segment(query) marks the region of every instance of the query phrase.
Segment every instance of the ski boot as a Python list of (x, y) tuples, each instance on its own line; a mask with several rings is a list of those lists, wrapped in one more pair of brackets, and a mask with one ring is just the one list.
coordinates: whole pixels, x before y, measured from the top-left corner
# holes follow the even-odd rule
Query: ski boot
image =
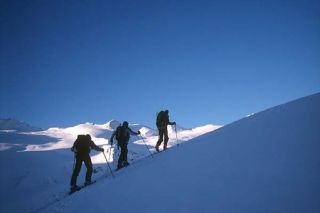
[(72, 185), (70, 189), (70, 193), (73, 193), (80, 190), (82, 188), (76, 185)]
[(91, 181), (86, 181), (84, 184), (84, 186), (87, 186), (92, 184), (96, 181), (93, 181), (89, 180)]

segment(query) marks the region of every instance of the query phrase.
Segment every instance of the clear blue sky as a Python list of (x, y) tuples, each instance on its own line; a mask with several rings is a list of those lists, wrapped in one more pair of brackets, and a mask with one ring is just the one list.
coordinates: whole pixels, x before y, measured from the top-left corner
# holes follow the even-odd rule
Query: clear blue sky
[(0, 11), (1, 20), (0, 85), (0, 118), (15, 118), (43, 128), (58, 126), (63, 127), (85, 122), (104, 123), (111, 119), (123, 120), (154, 126), (156, 112), (162, 109), (169, 109), (171, 119), (186, 127), (193, 127), (209, 123), (220, 124), (227, 124), (245, 116), (288, 101), (320, 91), (320, 1), (301, 0), (227, 1), (164, 1), (133, 0), (121, 1), (84, 1), (56, 0), (52, 1), (34, 0), (26, 1), (2, 0)]

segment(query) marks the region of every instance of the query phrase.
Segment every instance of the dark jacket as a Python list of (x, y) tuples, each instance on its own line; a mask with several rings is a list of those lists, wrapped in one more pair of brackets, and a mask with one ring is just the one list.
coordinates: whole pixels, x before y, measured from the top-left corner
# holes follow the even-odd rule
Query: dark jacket
[(158, 129), (166, 129), (167, 127), (167, 125), (173, 125), (176, 123), (174, 122), (170, 122), (168, 113), (166, 111), (163, 111), (159, 112), (159, 113), (157, 117), (157, 121), (156, 124)]
[(132, 131), (129, 127), (123, 126), (122, 127), (121, 125), (117, 127), (116, 131), (114, 131), (111, 137), (110, 141), (111, 141), (112, 143), (115, 136), (117, 140), (119, 145), (124, 144), (128, 144), (129, 138), (130, 140), (130, 135), (138, 135), (141, 133)]
[(90, 135), (78, 135), (78, 136), (71, 149), (73, 151), (76, 153), (77, 157), (88, 156), (92, 148), (93, 149), (97, 151), (102, 151), (103, 149), (97, 146), (91, 139)]

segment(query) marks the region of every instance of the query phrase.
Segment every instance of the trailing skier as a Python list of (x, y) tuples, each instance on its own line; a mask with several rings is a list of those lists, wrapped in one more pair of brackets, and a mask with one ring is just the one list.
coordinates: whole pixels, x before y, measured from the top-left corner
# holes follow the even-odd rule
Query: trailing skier
[(130, 135), (139, 135), (140, 133), (140, 131), (136, 132), (132, 131), (128, 126), (129, 125), (127, 121), (124, 121), (122, 125), (118, 126), (116, 130), (112, 135), (110, 139), (111, 147), (113, 144), (113, 140), (115, 136), (117, 141), (118, 141), (117, 145), (121, 148), (121, 152), (118, 161), (117, 169), (120, 169), (124, 167), (129, 165), (128, 161), (127, 160), (128, 149), (127, 147), (130, 137)]
[(90, 156), (89, 154), (91, 149), (98, 151), (104, 152), (104, 149), (99, 147), (91, 140), (91, 136), (88, 134), (86, 135), (78, 135), (78, 136), (71, 149), (75, 154), (75, 163), (70, 183), (71, 187), (71, 192), (73, 192), (81, 189), (81, 187), (77, 186), (77, 178), (81, 169), (82, 163), (83, 162), (84, 162), (87, 169), (84, 186), (92, 184), (91, 175), (92, 177), (93, 168)]
[(167, 148), (167, 144), (169, 139), (168, 134), (167, 126), (170, 125), (176, 125), (176, 122), (170, 122), (169, 117), (169, 111), (167, 110), (163, 111), (160, 111), (157, 116), (156, 124), (158, 129), (159, 134), (159, 138), (155, 147), (156, 151), (159, 152), (159, 147), (161, 144), (163, 140), (164, 142), (164, 144), (163, 149), (166, 150)]

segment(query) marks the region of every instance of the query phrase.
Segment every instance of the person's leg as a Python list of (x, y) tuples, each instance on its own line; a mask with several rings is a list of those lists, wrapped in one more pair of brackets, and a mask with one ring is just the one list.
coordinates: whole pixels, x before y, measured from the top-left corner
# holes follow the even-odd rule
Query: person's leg
[(91, 182), (92, 172), (93, 174), (93, 168), (90, 156), (88, 155), (84, 158), (84, 162), (87, 169), (85, 181), (88, 183)]
[(123, 144), (124, 143), (121, 143), (120, 148), (121, 148), (121, 152), (119, 157), (118, 162), (117, 168), (119, 169), (123, 167), (123, 163), (125, 158), (126, 153), (125, 148)]
[(129, 165), (128, 160), (127, 162), (127, 157), (128, 151), (127, 144), (125, 144), (122, 149), (123, 151), (123, 166), (125, 166)]
[(155, 147), (158, 152), (159, 152), (159, 147), (161, 144), (163, 140), (164, 134), (164, 133), (163, 129), (158, 129), (159, 133), (159, 138), (157, 142), (156, 147)]
[(81, 169), (82, 163), (82, 159), (80, 158), (76, 158), (76, 161), (74, 169), (72, 175), (70, 183), (71, 186), (75, 186), (77, 181), (77, 178)]
[(167, 149), (167, 144), (169, 139), (168, 135), (168, 131), (167, 128), (166, 128), (163, 133), (164, 135), (164, 150)]

